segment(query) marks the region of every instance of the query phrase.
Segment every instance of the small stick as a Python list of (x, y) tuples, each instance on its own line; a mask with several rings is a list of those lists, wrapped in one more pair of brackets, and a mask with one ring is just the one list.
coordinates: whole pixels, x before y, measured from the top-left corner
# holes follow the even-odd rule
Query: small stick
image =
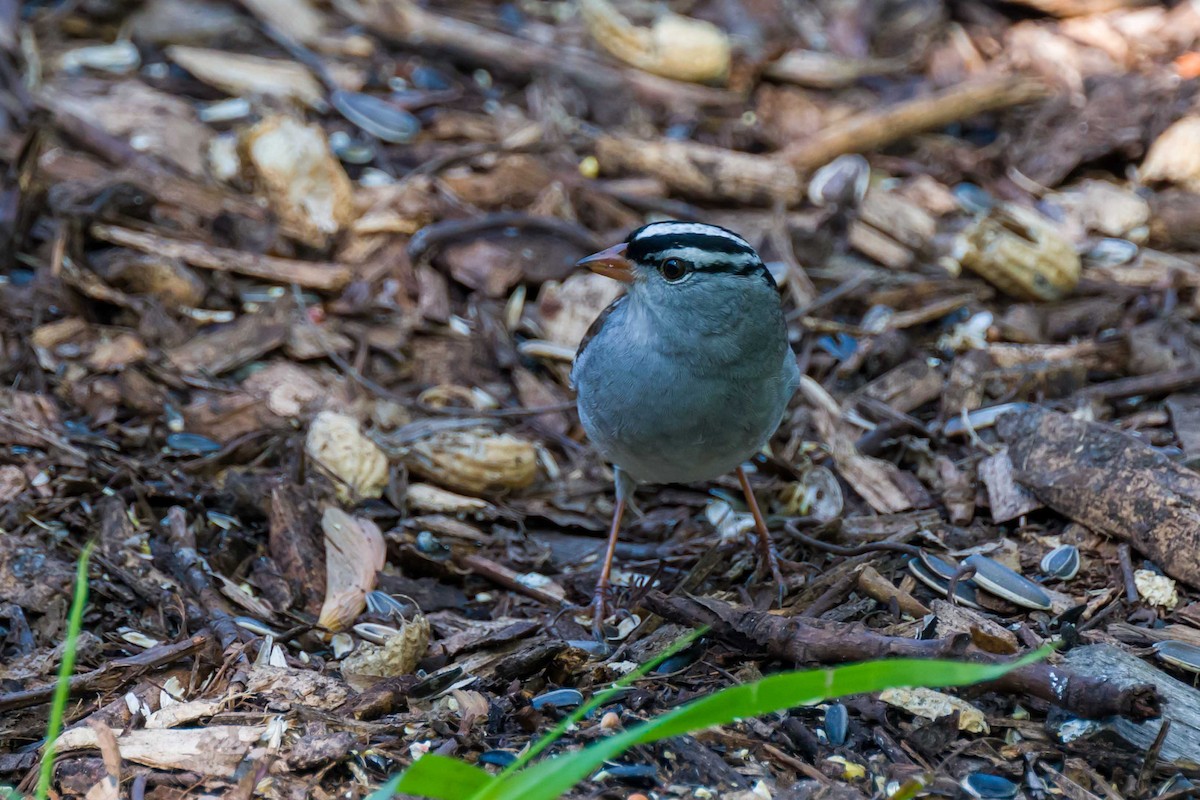
[(1192, 366), (1146, 375), (1117, 379), (1089, 386), (1076, 392), (1073, 399), (1086, 399), (1109, 400), (1146, 395), (1159, 395), (1191, 389), (1200, 383), (1200, 367)]
[(552, 584), (558, 591), (549, 591), (539, 587), (527, 585), (519, 580), (516, 572), (490, 559), (478, 554), (467, 554), (456, 559), (456, 563), (462, 568), (479, 575), (501, 586), (529, 597), (550, 606), (569, 606), (564, 599), (561, 587)]
[(919, 132), (942, 126), (986, 111), (997, 110), (1034, 100), (1047, 94), (1047, 87), (1038, 80), (1015, 75), (966, 82), (937, 94), (878, 110), (866, 111), (836, 123), (816, 135), (772, 155), (758, 155), (695, 142), (662, 140), (644, 140), (627, 136), (601, 135), (595, 141), (595, 154), (604, 170), (624, 170), (658, 177), (672, 189), (695, 199), (730, 200), (749, 204), (794, 206), (802, 202), (804, 176), (841, 155), (874, 150)]
[(1120, 543), (1117, 550), (1119, 563), (1122, 572), (1127, 602), (1131, 604), (1137, 603), (1140, 598), (1134, 575), (1131, 556), (1131, 546), (1127, 543)]
[[(197, 653), (213, 639), (209, 629), (204, 629), (194, 635), (179, 642), (158, 645), (132, 656), (112, 660), (94, 670), (72, 676), (69, 681), (71, 695), (99, 686), (103, 677), (122, 670), (146, 671), (169, 664)], [(47, 702), (51, 699), (55, 690), (55, 683), (43, 686), (0, 695), (0, 713), (37, 705)]]
[(229, 272), (286, 285), (292, 283), (311, 289), (330, 292), (340, 290), (353, 278), (352, 269), (342, 264), (302, 261), (251, 253), (209, 245), (201, 242), (179, 240), (106, 224), (98, 224), (91, 226), (92, 235), (105, 242), (168, 258), (177, 258), (195, 267), (222, 272)]
[(981, 113), (1022, 104), (1045, 96), (1049, 89), (1040, 81), (1021, 76), (1003, 76), (965, 82), (928, 97), (924, 97), (882, 109), (863, 112), (841, 121), (783, 151), (783, 158), (800, 173), (810, 172), (846, 153), (870, 151), (920, 132), (941, 127)]
[(830, 587), (813, 601), (814, 602), (798, 616), (806, 618), (816, 618), (830, 610), (840, 602), (852, 586), (856, 585), (859, 576), (854, 572), (848, 572), (842, 576)]
[[(211, 584), (205, 564), (197, 551), (195, 537), (188, 524), (186, 513), (179, 505), (168, 508), (166, 537), (171, 550), (169, 557), (173, 575), (200, 603), (210, 620), (210, 625), (217, 636), (224, 651), (228, 651), (239, 639), (239, 630), (224, 598)], [(238, 660), (245, 662), (245, 655), (239, 653)]]
[(895, 585), (871, 566), (864, 566), (858, 573), (857, 585), (859, 589), (876, 600), (885, 604), (894, 602), (899, 610), (915, 618), (919, 619), (930, 613), (930, 609), (923, 604), (908, 592), (902, 590)]
[(885, 541), (874, 542), (855, 546), (840, 546), (818, 540), (801, 532), (795, 520), (789, 520), (783, 525), (789, 534), (808, 546), (831, 554), (845, 556), (855, 556), (878, 552), (897, 552), (916, 557), (920, 555), (921, 549), (915, 546), (897, 542)]
[[(657, 591), (648, 592), (644, 604), (648, 609), (675, 623), (709, 626), (714, 635), (741, 649), (761, 648), (774, 657), (801, 663), (838, 664), (890, 657), (941, 659), (965, 659), (978, 663), (997, 663), (1004, 660), (973, 645), (968, 634), (957, 634), (937, 639), (923, 640), (884, 635), (858, 625), (814, 620), (806, 617), (786, 617), (742, 609), (714, 599), (671, 597)], [(1161, 715), (1163, 698), (1153, 685), (1145, 683), (1121, 686), (1114, 682), (1082, 674), (1070, 668), (1041, 662), (1019, 667), (998, 680), (981, 685), (984, 689), (1037, 697), (1083, 718), (1096, 719), (1119, 715), (1138, 722)]]
[(1171, 719), (1164, 718), (1155, 739), (1147, 750), (1138, 776), (1137, 787), (1137, 793), (1142, 796), (1147, 796), (1150, 783), (1153, 778), (1160, 754), (1171, 727)]
[(947, 600), (953, 605), (958, 605), (956, 593), (957, 587), (960, 581), (968, 579), (974, 576), (976, 571), (975, 567), (964, 563), (960, 565), (951, 578), (947, 587)]

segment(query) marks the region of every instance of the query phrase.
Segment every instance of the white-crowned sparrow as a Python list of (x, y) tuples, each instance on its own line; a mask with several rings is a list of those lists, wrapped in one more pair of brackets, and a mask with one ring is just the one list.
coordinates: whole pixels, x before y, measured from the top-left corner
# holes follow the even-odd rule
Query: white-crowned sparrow
[(623, 513), (637, 483), (684, 483), (709, 480), (735, 469), (757, 526), (761, 571), (768, 570), (780, 588), (782, 581), (769, 535), (742, 464), (764, 446), (777, 428), (798, 385), (801, 374), (789, 343), (778, 287), (753, 247), (739, 235), (714, 225), (673, 221), (651, 223), (631, 233), (626, 241), (581, 260), (579, 265), (628, 284), (627, 291), (598, 316), (580, 345), (571, 374), (582, 426), (603, 457), (615, 465), (616, 503), (594, 606), (597, 623), (604, 618), (612, 559)]

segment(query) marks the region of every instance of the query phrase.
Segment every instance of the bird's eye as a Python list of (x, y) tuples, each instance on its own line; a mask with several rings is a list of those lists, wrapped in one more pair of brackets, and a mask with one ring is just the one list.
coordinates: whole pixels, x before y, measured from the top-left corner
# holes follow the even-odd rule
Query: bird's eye
[(667, 258), (662, 264), (660, 269), (663, 276), (667, 281), (674, 282), (682, 279), (688, 272), (688, 263), (678, 258)]

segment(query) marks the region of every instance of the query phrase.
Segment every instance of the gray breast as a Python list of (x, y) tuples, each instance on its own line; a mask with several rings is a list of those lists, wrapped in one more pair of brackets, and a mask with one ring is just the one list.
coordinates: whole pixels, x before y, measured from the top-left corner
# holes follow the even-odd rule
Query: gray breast
[(754, 344), (724, 361), (712, 359), (709, 347), (683, 348), (661, 346), (661, 334), (626, 304), (614, 306), (606, 322), (581, 351), (573, 371), (581, 423), (600, 454), (642, 483), (701, 482), (731, 471), (761, 448), (777, 428), (798, 380), (798, 371), (787, 340), (781, 314), (771, 316), (747, 337)]

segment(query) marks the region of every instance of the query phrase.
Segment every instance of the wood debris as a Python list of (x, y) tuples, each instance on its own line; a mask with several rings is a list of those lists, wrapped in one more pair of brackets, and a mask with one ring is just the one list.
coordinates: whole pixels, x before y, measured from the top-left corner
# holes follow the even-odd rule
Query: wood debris
[[(1031, 0), (1003, 3), (874, 0), (518, 3), (395, 0), (85, 3), (27, 3), (0, 18), (0, 522), (0, 790), (32, 791), (58, 668), (76, 558), (94, 537), (89, 599), (50, 793), (59, 798), (365, 796), (422, 754), (439, 753), (496, 771), (598, 691), (699, 624), (711, 632), (594, 715), (579, 720), (545, 755), (568, 752), (727, 686), (779, 670), (901, 656), (1001, 662), (1054, 642), (1056, 654), (985, 687), (853, 697), (633, 748), (566, 797), (850, 797), (918, 791), (939, 796), (1181, 797), (1199, 776), (1193, 661), (1200, 636), (1200, 162), (1197, 157), (1200, 15), (1195, 2)], [(595, 638), (586, 615), (613, 504), (611, 467), (600, 462), (577, 420), (569, 371), (580, 341), (624, 286), (575, 265), (648, 222), (670, 218), (720, 224), (746, 237), (778, 283), (802, 383), (776, 433), (746, 467), (781, 558), (783, 594), (757, 580), (736, 480), (639, 488), (618, 541), (612, 616)]]

